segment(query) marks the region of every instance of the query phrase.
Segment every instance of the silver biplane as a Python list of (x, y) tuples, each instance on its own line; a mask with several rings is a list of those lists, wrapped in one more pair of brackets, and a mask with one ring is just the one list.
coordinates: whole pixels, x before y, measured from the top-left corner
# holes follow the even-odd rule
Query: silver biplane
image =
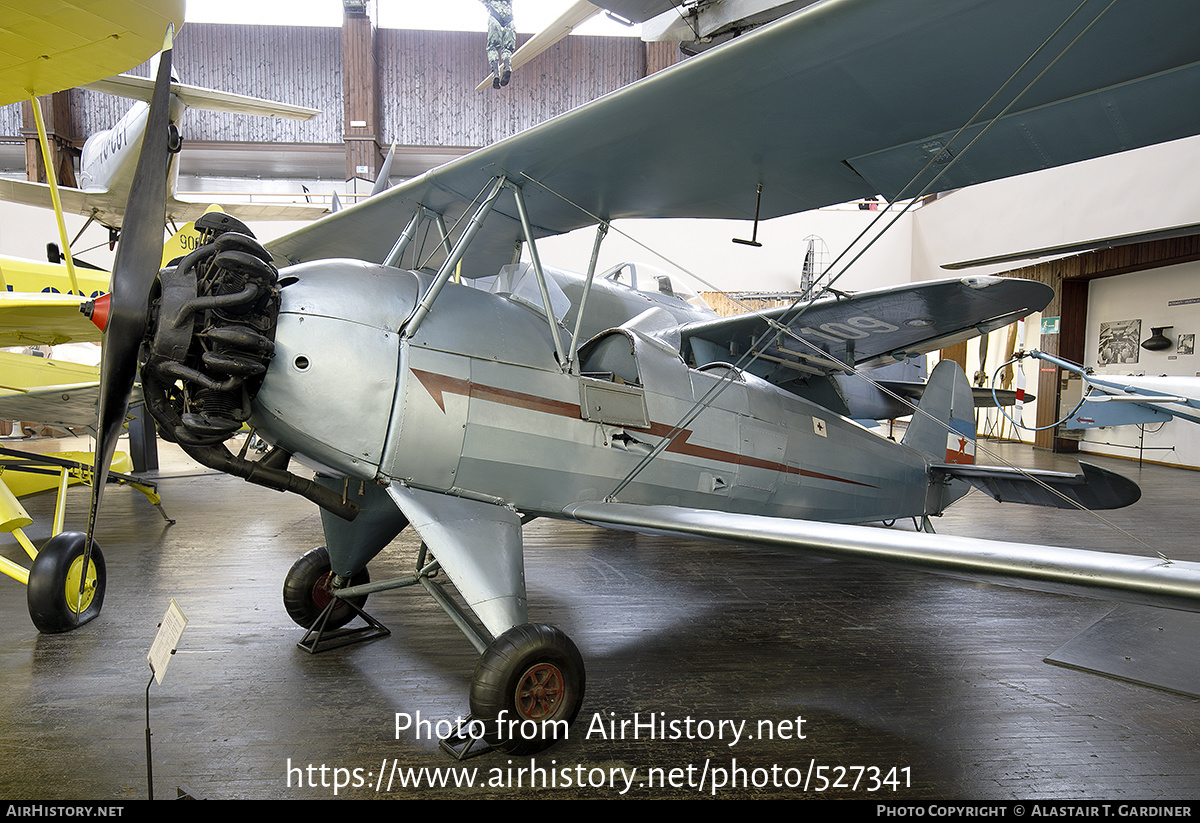
[[(664, 286), (649, 295), (595, 274), (595, 251), (586, 276), (563, 276), (540, 265), (538, 238), (597, 225), (597, 248), (611, 220), (626, 217), (751, 217), (758, 183), (763, 218), (873, 195), (906, 198), (1199, 133), (1200, 7), (1191, 0), (1102, 3), (1072, 0), (832, 0), (811, 7), (521, 134), (448, 164), (263, 247), (226, 216), (202, 218), (205, 246), (156, 275), (157, 239), (140, 250), (132, 225), (162, 226), (160, 216), (129, 214), (109, 300), (98, 460), (112, 452), (140, 347), (144, 396), (163, 434), (201, 462), (259, 484), (302, 494), (320, 506), (327, 545), (300, 558), (284, 582), (285, 605), (315, 649), (380, 589), (419, 583), (440, 602), (482, 655), (471, 686), (471, 712), (493, 745), (510, 752), (534, 752), (554, 742), (579, 710), (584, 690), (584, 662), (562, 631), (529, 621), (522, 561), (522, 524), (535, 517), (565, 518), (615, 529), (726, 539), (881, 562), (972, 579), (1189, 610), (1200, 610), (1200, 564), (867, 528), (850, 524), (938, 514), (973, 484), (1000, 499), (1065, 507), (1114, 508), (1137, 500), (1135, 484), (1092, 466), (1077, 476), (974, 465), (973, 395), (955, 364), (938, 364), (902, 443), (877, 436), (834, 411), (835, 376), (902, 360), (1003, 326), (1046, 305), (1051, 290), (1035, 282), (978, 276), (902, 286), (721, 319), (699, 315)], [(368, 583), (367, 564), (410, 525), (424, 542), (416, 573), (402, 580)], [(258, 461), (223, 445), (246, 422), (273, 447)], [(64, 559), (91, 553), (98, 484), (88, 533), (61, 541)], [(522, 244), (531, 260), (486, 289), (474, 287), (513, 261)], [(457, 606), (430, 577), (440, 569), (468, 607)], [(317, 470), (315, 479), (288, 469), (294, 462)], [(154, 172), (138, 173), (150, 201)], [(163, 168), (147, 140), (148, 169)]]

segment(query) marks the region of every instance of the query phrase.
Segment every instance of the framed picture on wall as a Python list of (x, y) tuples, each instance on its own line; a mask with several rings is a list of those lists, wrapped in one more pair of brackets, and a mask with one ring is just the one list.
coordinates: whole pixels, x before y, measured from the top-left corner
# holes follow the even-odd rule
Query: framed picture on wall
[(1141, 319), (1101, 322), (1100, 327), (1098, 362), (1100, 366), (1119, 364), (1138, 364), (1141, 329)]

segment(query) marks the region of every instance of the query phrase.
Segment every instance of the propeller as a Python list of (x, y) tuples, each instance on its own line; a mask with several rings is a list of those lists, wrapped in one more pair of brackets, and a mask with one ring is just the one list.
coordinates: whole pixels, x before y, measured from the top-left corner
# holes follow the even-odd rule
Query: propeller
[[(164, 39), (146, 131), (128, 201), (113, 268), (103, 337), (96, 449), (91, 497), (82, 568), (87, 569), (91, 557), (96, 518), (105, 486), (105, 480), (123, 425), (137, 371), (138, 355), (147, 324), (149, 295), (161, 262), (167, 179), (172, 44), (174, 28), (171, 24)], [(81, 578), (79, 599), (83, 599), (84, 586)]]
[(975, 386), (980, 388), (986, 385), (989, 372), (987, 370), (987, 363), (988, 347), (990, 334), (986, 333), (979, 337), (979, 367), (975, 373)]

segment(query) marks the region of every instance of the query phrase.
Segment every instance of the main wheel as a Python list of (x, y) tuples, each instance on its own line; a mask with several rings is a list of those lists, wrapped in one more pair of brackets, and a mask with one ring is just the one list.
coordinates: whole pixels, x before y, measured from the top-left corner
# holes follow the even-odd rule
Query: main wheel
[[(285, 609), (294, 622), (305, 628), (310, 628), (334, 597), (331, 588), (334, 577), (327, 547), (322, 546), (311, 550), (298, 559), (289, 571), (283, 586), (283, 598)], [(339, 628), (352, 620), (356, 613), (345, 600), (339, 600), (326, 623), (327, 630)], [(360, 585), (370, 582), (369, 572), (365, 568), (352, 577), (350, 585)], [(348, 599), (360, 608), (366, 603), (367, 595)]]
[(536, 753), (567, 737), (567, 729), (579, 712), (585, 689), (585, 675), (582, 657), (573, 642), (557, 628), (540, 624), (522, 624), (500, 635), (485, 651), (476, 667), (470, 693), (471, 716), (484, 724), (485, 738), (492, 747), (511, 754), (524, 755)]
[[(89, 563), (85, 572), (83, 558), (87, 535), (78, 532), (63, 532), (51, 538), (38, 553), (31, 566), (27, 591), (28, 609), (34, 624), (41, 633), (59, 633), (71, 630), (94, 619), (101, 611), (106, 586), (106, 570), (103, 556), (97, 543), (93, 540)], [(84, 581), (82, 598), (80, 598), (80, 584), (81, 576)]]

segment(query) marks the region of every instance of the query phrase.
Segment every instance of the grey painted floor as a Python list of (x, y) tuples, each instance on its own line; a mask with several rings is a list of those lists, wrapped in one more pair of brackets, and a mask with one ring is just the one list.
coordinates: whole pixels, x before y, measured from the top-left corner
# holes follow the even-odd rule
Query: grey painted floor
[[(606, 532), (576, 525), (537, 521), (526, 527), (526, 567), (532, 619), (558, 625), (576, 641), (587, 663), (587, 695), (570, 740), (538, 756), (530, 789), (530, 758), (488, 754), (459, 765), (438, 751), (436, 742), (396, 728), (396, 714), (437, 721), (465, 714), (475, 652), (427, 597), (412, 590), (371, 596), (370, 611), (393, 630), (390, 637), (311, 657), (294, 646), (302, 634), (280, 605), (281, 580), (296, 557), (321, 541), (318, 512), (302, 500), (204, 472), (164, 449), (163, 501), (178, 523), (169, 528), (139, 494), (110, 488), (98, 534), (110, 569), (106, 605), (100, 619), (71, 635), (38, 636), (27, 615), (24, 589), (0, 578), (0, 799), (134, 799), (146, 797), (144, 697), (149, 673), (144, 657), (168, 603), (174, 597), (190, 621), (163, 685), (150, 688), (156, 797), (168, 797), (181, 785), (201, 798), (331, 798), (337, 789), (338, 797), (619, 797), (633, 775), (626, 797), (802, 796), (785, 784), (809, 777), (812, 797), (820, 776), (858, 786), (827, 791), (841, 798), (1200, 798), (1200, 700), (1043, 663), (1043, 658), (1112, 609), (1108, 604), (734, 546)], [(1087, 515), (1000, 505), (974, 494), (936, 524), (942, 532), (1145, 554), (1129, 537)], [(1196, 473), (1097, 458), (1142, 483), (1144, 499), (1106, 518), (1180, 559), (1200, 560)], [(600, 726), (647, 718), (677, 723), (680, 740), (600, 734)], [(401, 787), (407, 769), (452, 769), (477, 781), (473, 788)], [(405, 537), (371, 565), (376, 580), (408, 572), (417, 543)], [(999, 452), (1024, 464), (1070, 469), (1071, 461), (1007, 444)], [(52, 499), (27, 500), (35, 542), (46, 537)], [(86, 490), (74, 489), (69, 503), (73, 522), (82, 526)], [(23, 557), (6, 536), (0, 550), (16, 560)], [(743, 737), (731, 746), (729, 728), (743, 720)], [(873, 777), (900, 782), (868, 791)], [(724, 739), (708, 739), (710, 726), (724, 729)]]

